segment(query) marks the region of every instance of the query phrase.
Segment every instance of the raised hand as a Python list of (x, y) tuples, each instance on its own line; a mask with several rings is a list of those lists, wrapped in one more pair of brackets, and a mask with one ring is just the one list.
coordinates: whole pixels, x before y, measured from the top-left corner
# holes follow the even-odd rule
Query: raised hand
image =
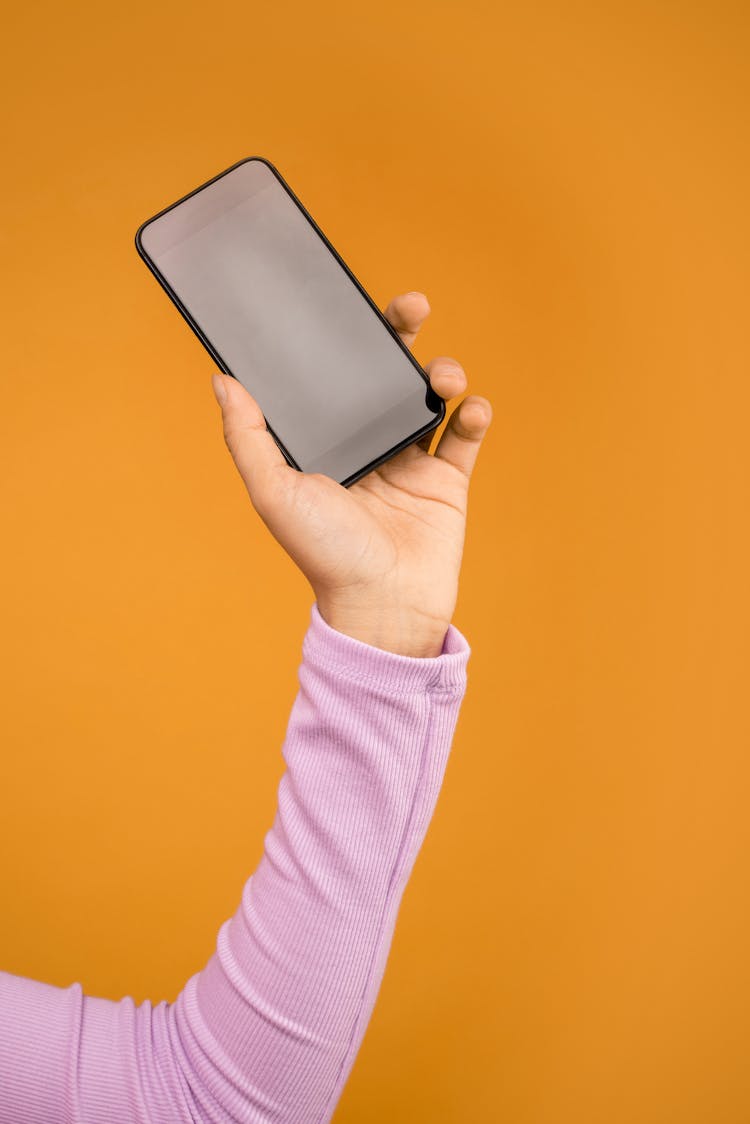
[[(455, 608), (464, 540), (469, 480), (493, 411), (487, 399), (474, 395), (465, 398), (451, 414), (433, 455), (428, 452), (431, 436), (411, 445), (346, 489), (326, 475), (302, 473), (288, 465), (267, 427), (260, 406), (237, 379), (217, 372), (212, 376), (215, 394), (222, 408), (224, 437), (255, 508), (267, 527), (310, 581), (322, 617), (332, 627), (372, 645), (404, 655), (423, 657), (438, 656)], [(392, 299), (383, 313), (409, 348), (430, 311), (425, 294), (409, 292)], [(463, 367), (453, 359), (439, 355), (424, 367), (435, 392), (446, 400), (465, 393), (467, 382)]]

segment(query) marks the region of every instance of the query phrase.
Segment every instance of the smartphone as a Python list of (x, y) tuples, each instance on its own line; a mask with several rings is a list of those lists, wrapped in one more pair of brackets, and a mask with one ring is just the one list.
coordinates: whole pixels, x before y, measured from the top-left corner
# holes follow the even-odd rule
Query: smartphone
[(134, 236), (138, 253), (222, 371), (240, 381), (260, 405), (267, 426), (287, 462), (298, 471), (325, 474), (347, 487), (412, 443), (434, 430), (445, 417), (445, 401), (433, 391), (425, 372), (278, 171), (266, 158), (254, 156), (239, 161), (142, 223)]

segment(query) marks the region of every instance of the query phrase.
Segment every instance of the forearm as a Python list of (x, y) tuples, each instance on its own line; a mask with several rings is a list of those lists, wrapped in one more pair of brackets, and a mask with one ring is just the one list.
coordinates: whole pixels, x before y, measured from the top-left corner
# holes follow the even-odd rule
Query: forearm
[[(328, 1120), (353, 1062), (377, 994), (401, 897), (437, 798), (463, 690), (465, 656), (460, 650), (429, 660), (406, 659), (333, 635), (315, 619), (305, 641), (305, 657), (284, 748), (287, 770), (280, 783), (278, 811), (258, 869), (246, 885), (241, 908), (221, 930), (215, 955), (197, 981), (191, 981), (177, 1005), (177, 1024), (186, 1040), (208, 1028), (237, 1069), (249, 1077), (273, 1107), (267, 1118), (310, 1123)], [(206, 1076), (217, 1099), (240, 1108), (228, 1083), (218, 1069)], [(452, 629), (447, 646), (458, 649), (466, 645)]]
[(50, 1062), (55, 1074), (67, 1063), (66, 1087), (76, 1104), (73, 1117), (39, 1115), (46, 1120), (151, 1124), (181, 1121), (239, 1121), (321, 1124), (330, 1119), (364, 1035), (384, 970), (400, 900), (437, 799), (464, 688), (468, 645), (454, 628), (447, 633), (445, 653), (431, 659), (413, 659), (374, 649), (326, 626), (314, 608), (283, 752), (287, 767), (279, 786), (278, 810), (257, 869), (245, 885), (239, 909), (219, 930), (216, 950), (205, 967), (189, 980), (174, 1004), (142, 1005), (83, 996), (78, 984), (64, 992), (26, 980), (37, 1007), (30, 1024), (31, 1055), (56, 1042), (61, 1050)]

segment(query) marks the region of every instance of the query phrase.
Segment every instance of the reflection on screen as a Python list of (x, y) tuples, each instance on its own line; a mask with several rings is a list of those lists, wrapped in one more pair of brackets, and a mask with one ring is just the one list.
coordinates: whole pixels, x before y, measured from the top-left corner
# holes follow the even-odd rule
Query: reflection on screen
[(142, 234), (143, 247), (231, 372), (257, 400), (271, 428), (304, 472), (324, 472), (341, 482), (435, 419), (426, 402), (427, 385), (268, 166), (259, 159), (243, 163), (146, 226)]

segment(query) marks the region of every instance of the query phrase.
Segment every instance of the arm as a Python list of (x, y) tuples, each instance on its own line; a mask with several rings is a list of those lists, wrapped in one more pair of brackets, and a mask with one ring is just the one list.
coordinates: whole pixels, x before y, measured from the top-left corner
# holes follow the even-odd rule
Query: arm
[[(464, 687), (468, 645), (451, 623), (456, 603), (470, 476), (492, 413), (488, 400), (469, 396), (452, 412), (432, 456), (429, 436), (410, 446), (347, 489), (322, 474), (298, 473), (285, 462), (254, 399), (234, 378), (216, 373), (213, 386), (221, 406), (225, 440), (260, 518), (309, 580), (316, 598), (284, 751), (287, 769), (280, 784), (278, 811), (258, 869), (246, 885), (239, 910), (219, 931), (216, 951), (203, 971), (189, 980), (173, 1005), (85, 997), (79, 984), (64, 989), (0, 972), (0, 1124), (145, 1124), (247, 1121), (256, 1124), (324, 1124), (329, 1121), (368, 1022), (385, 964), (400, 899), (435, 804)], [(395, 297), (384, 313), (409, 347), (430, 308), (421, 294)], [(424, 367), (436, 392), (447, 398), (466, 389), (465, 372), (455, 361), (441, 356)]]
[(167, 1124), (232, 1121), (322, 1124), (331, 1118), (364, 1036), (385, 968), (400, 900), (435, 807), (465, 686), (469, 645), (452, 625), (438, 657), (412, 658), (375, 648), (330, 628), (313, 604), (299, 672), (299, 690), (292, 709), (282, 753), (287, 766), (279, 784), (278, 809), (258, 867), (246, 883), (238, 910), (219, 930), (216, 950), (203, 970), (189, 980), (173, 1004), (110, 1000), (84, 995), (79, 983), (65, 989), (0, 972), (0, 1121), (9, 1124)]

